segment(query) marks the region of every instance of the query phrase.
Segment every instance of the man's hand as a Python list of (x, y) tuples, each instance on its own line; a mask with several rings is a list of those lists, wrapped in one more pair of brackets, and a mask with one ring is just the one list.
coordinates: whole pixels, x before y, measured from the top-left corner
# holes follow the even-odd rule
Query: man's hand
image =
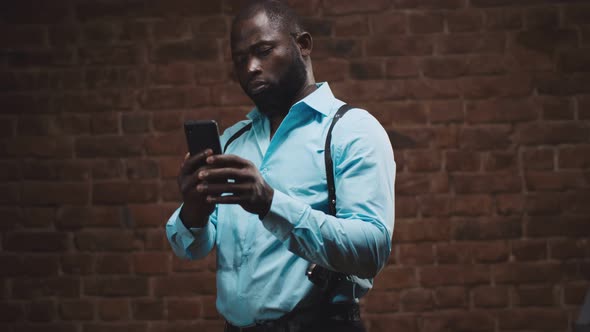
[(206, 158), (212, 155), (212, 150), (208, 149), (192, 157), (187, 153), (181, 167), (177, 180), (178, 184), (184, 203), (180, 213), (180, 219), (187, 228), (194, 227), (204, 227), (208, 220), (209, 215), (213, 212), (215, 205), (206, 201), (206, 195), (196, 190), (197, 186), (206, 182), (197, 177), (199, 172), (208, 168), (205, 162)]
[[(207, 202), (214, 204), (239, 204), (245, 210), (251, 213), (256, 214), (262, 219), (269, 212), (271, 205), (274, 191), (263, 178), (256, 166), (249, 161), (234, 155), (217, 155), (209, 156), (206, 161), (209, 168), (201, 169), (198, 174), (198, 177), (201, 182), (197, 185), (197, 191), (206, 197)], [(221, 195), (225, 193), (230, 195)]]

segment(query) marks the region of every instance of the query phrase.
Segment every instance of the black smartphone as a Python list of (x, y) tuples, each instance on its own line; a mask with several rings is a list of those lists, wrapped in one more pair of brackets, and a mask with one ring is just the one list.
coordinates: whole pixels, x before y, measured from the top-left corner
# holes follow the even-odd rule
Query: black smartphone
[(191, 157), (209, 148), (213, 150), (213, 154), (222, 154), (217, 122), (214, 120), (189, 120), (184, 122), (184, 128), (188, 147)]

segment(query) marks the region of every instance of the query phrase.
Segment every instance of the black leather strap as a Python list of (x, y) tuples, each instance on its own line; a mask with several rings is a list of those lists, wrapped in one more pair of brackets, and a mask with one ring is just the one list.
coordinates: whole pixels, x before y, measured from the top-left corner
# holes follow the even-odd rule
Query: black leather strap
[(228, 147), (232, 142), (238, 138), (252, 127), (252, 122), (250, 122), (250, 123), (243, 127), (231, 136), (226, 143), (223, 150), (223, 153), (225, 153)]
[(334, 170), (331, 149), (330, 147), (331, 143), (331, 136), (333, 128), (340, 118), (341, 118), (353, 107), (347, 104), (345, 104), (339, 108), (334, 117), (328, 131), (325, 143), (324, 160), (325, 158), (325, 166), (327, 178), (328, 193), (329, 207), (329, 214), (336, 216), (336, 193), (334, 175)]

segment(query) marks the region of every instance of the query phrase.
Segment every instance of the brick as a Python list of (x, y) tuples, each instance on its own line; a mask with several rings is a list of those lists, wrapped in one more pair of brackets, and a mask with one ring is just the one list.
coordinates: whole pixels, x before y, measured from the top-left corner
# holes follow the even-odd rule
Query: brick
[(523, 307), (532, 307), (551, 306), (556, 303), (556, 293), (553, 287), (547, 286), (523, 286), (515, 289), (515, 302), (518, 306)]
[[(332, 35), (333, 27), (335, 25), (336, 21), (329, 20), (312, 17), (303, 17), (301, 23), (305, 30), (311, 34), (314, 38), (317, 36), (328, 37)], [(354, 20), (352, 17), (350, 21)]]
[(158, 191), (158, 186), (156, 183), (148, 182), (106, 182), (104, 183), (98, 183), (94, 184), (92, 194), (94, 203), (108, 204), (127, 203), (149, 203), (157, 201)]
[(69, 301), (61, 301), (59, 305), (59, 317), (64, 320), (68, 321), (71, 320), (78, 321), (82, 321), (93, 320), (94, 318), (95, 305), (92, 301), (84, 300), (73, 300)]
[(566, 143), (587, 143), (590, 139), (590, 129), (586, 124), (577, 122), (567, 122), (563, 123), (533, 123), (524, 125), (520, 128), (516, 137), (517, 141), (525, 145), (563, 144)]
[(440, 265), (442, 266), (424, 267), (420, 269), (420, 285), (427, 287), (447, 286), (462, 285), (472, 285), (489, 283), (490, 279), (490, 272), (488, 267), (481, 265), (464, 266), (448, 265)]
[(471, 127), (465, 128), (460, 132), (459, 139), (459, 146), (464, 149), (483, 150), (488, 149), (507, 148), (510, 144), (511, 129), (509, 127), (501, 125), (501, 126)]
[(375, 313), (377, 314), (399, 312), (399, 307), (400, 297), (398, 292), (370, 292), (364, 297), (366, 305), (365, 304), (365, 309), (367, 313)]
[(119, 277), (93, 277), (85, 280), (83, 286), (83, 291), (85, 295), (96, 296), (134, 296), (136, 297), (148, 295), (148, 280), (145, 278), (126, 276), (121, 276)]
[(577, 98), (578, 106), (578, 115), (579, 119), (583, 119), (586, 120), (590, 119), (590, 96), (580, 96)]
[(98, 310), (98, 314), (101, 320), (110, 321), (128, 320), (130, 317), (130, 301), (127, 299), (107, 299), (103, 298), (97, 302)]
[[(15, 23), (29, 23), (38, 24), (57, 23), (70, 19), (72, 14), (68, 1), (57, 1), (51, 5), (48, 4), (43, 1), (33, 0), (29, 0), (16, 4), (3, 4), (0, 8), (1, 17), (3, 21)], [(31, 12), (30, 8), (37, 8), (42, 12)]]
[(450, 223), (448, 219), (424, 219), (420, 220), (399, 220), (396, 224), (396, 228), (394, 236), (394, 242), (404, 243), (407, 242), (432, 241), (441, 240), (446, 240), (450, 239)]
[(419, 207), (422, 217), (447, 217), (450, 215), (451, 207), (451, 198), (444, 196), (436, 196), (424, 196), (419, 198)]
[(17, 139), (9, 139), (0, 141), (0, 146), (5, 157), (20, 157), (45, 159), (52, 158), (60, 158), (67, 159), (72, 157), (74, 149), (73, 146), (73, 142), (70, 138), (60, 137), (29, 137), (21, 137)]
[(512, 241), (512, 254), (514, 258), (518, 261), (524, 261), (547, 260), (547, 244), (545, 241), (535, 240), (527, 240), (523, 241)]
[(170, 270), (170, 255), (167, 253), (153, 253), (137, 253), (133, 255), (133, 264), (134, 270), (136, 274), (146, 275), (150, 275), (165, 274)]
[(541, 106), (542, 116), (544, 120), (574, 120), (574, 111), (573, 102), (567, 98), (551, 97), (545, 98), (539, 98), (538, 103)]
[(370, 101), (397, 100), (402, 99), (405, 95), (405, 89), (401, 82), (373, 81), (365, 81), (361, 82), (355, 81), (345, 81), (341, 82), (337, 82), (331, 86), (336, 96), (351, 96), (347, 98), (357, 102), (362, 101)]
[(520, 99), (500, 99), (498, 100), (484, 101), (468, 103), (467, 102), (465, 120), (471, 123), (511, 123), (516, 122), (531, 121), (538, 118), (538, 112), (528, 100)]
[(155, 66), (150, 72), (149, 76), (152, 83), (156, 85), (179, 85), (188, 84), (192, 83), (193, 79), (193, 75), (192, 75), (194, 68), (193, 64), (179, 63), (171, 63), (171, 64)]
[(518, 75), (510, 74), (512, 75), (483, 77), (463, 77), (459, 83), (464, 95), (466, 99), (474, 99), (508, 97), (518, 97), (529, 96), (532, 91), (532, 82), (531, 78), (525, 75)]
[(222, 37), (227, 37), (229, 33), (229, 23), (226, 17), (220, 16), (215, 16), (213, 17), (208, 17), (200, 18), (196, 20), (191, 20), (192, 25), (192, 31), (193, 35), (200, 37), (208, 37), (213, 36)]
[(165, 311), (165, 305), (163, 300), (142, 299), (138, 299), (133, 302), (132, 306), (133, 318), (137, 320), (160, 320), (164, 319)]
[(150, 119), (151, 117), (149, 113), (134, 113), (130, 114), (121, 114), (121, 128), (125, 134), (133, 134), (146, 133), (150, 131)]
[(486, 332), (494, 331), (495, 325), (494, 319), (489, 313), (479, 312), (458, 312), (454, 313), (434, 313), (423, 316), (423, 327), (425, 331), (441, 331)]
[(496, 265), (492, 267), (492, 274), (496, 283), (502, 284), (536, 282), (554, 282), (560, 280), (562, 275), (560, 264), (556, 263), (512, 263), (508, 264)]
[(511, 152), (490, 152), (484, 160), (483, 165), (484, 170), (490, 172), (496, 172), (495, 175), (500, 175), (499, 171), (514, 172), (518, 169), (519, 164), (518, 157), (515, 153)]
[(411, 218), (416, 217), (418, 210), (418, 204), (415, 197), (398, 196), (395, 200), (395, 210), (396, 218)]
[(431, 123), (440, 123), (463, 122), (464, 115), (463, 112), (463, 103), (459, 100), (442, 100), (438, 101), (433, 101), (429, 103), (429, 110), (428, 117)]
[(188, 260), (179, 258), (173, 254), (172, 259), (172, 271), (177, 272), (203, 272), (209, 270), (210, 259), (208, 259), (212, 256), (208, 256), (204, 259), (194, 260)]
[(435, 304), (436, 308), (465, 308), (467, 305), (467, 301), (466, 290), (462, 287), (442, 287), (436, 289), (434, 293), (435, 297)]
[(351, 79), (360, 80), (381, 79), (384, 78), (384, 64), (380, 61), (366, 61), (357, 61), (351, 62), (349, 67)]
[(541, 215), (555, 215), (561, 212), (563, 204), (564, 197), (556, 193), (536, 193), (534, 194), (530, 194), (526, 196), (525, 207), (525, 211), (532, 215), (536, 216)]
[(407, 169), (412, 172), (427, 172), (440, 170), (442, 165), (441, 158), (440, 154), (432, 151), (422, 151), (417, 150), (413, 151), (407, 151), (406, 153)]
[(522, 228), (521, 221), (516, 218), (502, 218), (500, 217), (496, 218), (475, 220), (459, 220), (454, 223), (452, 233), (455, 239), (460, 240), (484, 240), (508, 238), (517, 238), (521, 236), (522, 232)]
[(192, 300), (188, 299), (179, 299), (175, 300), (171, 300), (167, 301), (167, 318), (174, 321), (181, 320), (193, 320), (202, 317), (202, 313), (201, 315), (203, 305), (201, 301)]
[(538, 8), (532, 8), (528, 9), (525, 13), (525, 25), (527, 29), (554, 29), (559, 27), (559, 21), (560, 11), (558, 7), (540, 7)]
[(478, 54), (466, 56), (466, 60), (467, 72), (470, 75), (477, 75), (500, 74), (506, 74), (510, 65), (512, 64), (511, 58), (503, 55), (489, 54)]
[[(229, 85), (217, 85), (213, 87), (211, 91), (212, 101), (215, 105), (226, 106), (251, 105), (251, 100), (246, 96), (241, 88), (238, 84), (231, 84)], [(198, 95), (194, 94), (191, 94), (192, 106), (196, 106), (200, 104), (197, 101)], [(200, 105), (207, 104), (204, 100)]]
[(394, 38), (389, 39), (379, 38), (372, 38), (367, 40), (366, 52), (368, 56), (424, 56), (433, 54), (433, 40), (428, 36), (424, 36), (419, 35), (410, 37), (402, 36), (397, 36)]
[(533, 216), (527, 220), (526, 233), (527, 236), (536, 237), (551, 237), (556, 236), (579, 237), (588, 236), (590, 233), (590, 229), (587, 222), (581, 217), (571, 217), (544, 215), (546, 216)]
[(522, 159), (523, 167), (528, 170), (552, 170), (555, 168), (554, 163), (554, 151), (551, 149), (535, 149), (533, 150), (526, 150), (522, 152)]
[(558, 173), (552, 172), (529, 172), (525, 173), (525, 181), (528, 191), (563, 191), (569, 189), (576, 189), (590, 186), (590, 180), (583, 173), (575, 172), (562, 172)]
[(453, 80), (441, 80), (425, 78), (423, 79), (416, 79), (406, 80), (405, 93), (405, 97), (411, 99), (456, 99), (461, 95), (460, 82)]
[(86, 275), (90, 274), (94, 272), (94, 257), (89, 254), (65, 254), (60, 256), (61, 271), (67, 275)]
[(420, 289), (414, 289), (402, 292), (400, 299), (401, 306), (404, 312), (420, 312), (430, 310), (434, 307), (434, 300), (432, 292), (430, 290)]
[(481, 30), (483, 23), (483, 17), (480, 11), (464, 10), (454, 10), (456, 11), (451, 11), (446, 14), (446, 21), (449, 32), (453, 33), (458, 32), (472, 32)]
[(590, 167), (590, 145), (582, 145), (580, 146), (575, 146), (560, 148), (558, 152), (558, 160), (559, 168), (562, 169), (575, 168), (586, 169)]
[(456, 193), (463, 194), (486, 193), (500, 193), (521, 192), (521, 178), (509, 173), (489, 173), (485, 175), (480, 175), (470, 174), (466, 175), (460, 174), (453, 175), (452, 179)]
[(9, 322), (15, 322), (21, 320), (24, 316), (24, 310), (23, 305), (19, 302), (13, 302), (3, 301), (3, 303), (0, 303), (0, 322), (4, 323)]
[(568, 96), (578, 94), (582, 94), (590, 92), (587, 85), (590, 78), (587, 73), (560, 74), (550, 73), (542, 74), (538, 75), (535, 80), (535, 85), (537, 86), (537, 90), (540, 95), (559, 96)]
[(402, 314), (404, 315), (386, 316), (379, 316), (371, 317), (366, 320), (368, 320), (372, 330), (379, 331), (393, 330), (400, 331), (415, 332), (419, 331), (418, 328), (417, 317), (412, 315)]
[(126, 322), (125, 324), (113, 323), (87, 323), (83, 325), (84, 331), (91, 332), (126, 332), (124, 331), (132, 332), (136, 332), (147, 331), (148, 325), (144, 323)]
[(524, 329), (545, 330), (553, 330), (568, 329), (568, 313), (559, 309), (511, 309), (511, 310), (498, 313), (498, 321), (500, 329)]
[[(544, 53), (551, 53), (557, 50), (562, 49), (576, 47), (578, 42), (576, 32), (573, 30), (546, 30), (529, 30), (517, 33), (514, 40), (515, 44), (529, 50)], [(574, 68), (579, 65), (573, 64)], [(584, 65), (582, 61), (582, 68)], [(573, 56), (575, 59), (576, 55)], [(563, 68), (568, 68), (568, 66)]]
[(45, 276), (46, 277), (57, 276), (59, 273), (59, 259), (57, 256), (53, 256), (43, 255), (39, 256), (35, 255), (36, 256), (25, 256), (21, 257), (20, 261), (15, 267), (19, 276), (24, 276), (41, 277)]
[(56, 161), (26, 161), (20, 166), (23, 174), (23, 178), (27, 180), (36, 180), (67, 181), (87, 181), (90, 177), (90, 164), (85, 161), (72, 160)]
[(55, 296), (61, 299), (72, 298), (79, 298), (80, 294), (80, 279), (71, 277), (58, 276), (60, 277), (45, 277), (40, 279), (36, 278), (20, 278), (12, 280), (12, 298), (19, 299), (30, 299), (49, 296)]
[(359, 40), (350, 38), (332, 38), (321, 37), (314, 39), (314, 59), (337, 58), (345, 59), (358, 57), (362, 55), (362, 45)]
[(436, 40), (436, 49), (441, 54), (457, 54), (480, 53), (488, 54), (489, 53), (501, 53), (504, 51), (506, 43), (506, 39), (504, 35), (500, 33), (464, 33), (460, 34), (456, 33), (451, 36), (440, 35)]
[(131, 223), (136, 227), (144, 228), (145, 227), (161, 227), (172, 214), (179, 206), (176, 204), (165, 204), (159, 203), (157, 204), (132, 204), (128, 205), (128, 211)]
[(170, 19), (157, 22), (153, 25), (153, 33), (155, 41), (164, 41), (181, 40), (190, 38), (191, 34), (191, 28), (189, 20), (179, 19)]
[(417, 285), (416, 273), (414, 269), (415, 268), (387, 267), (382, 270), (376, 278), (374, 284), (375, 290), (393, 290), (402, 289), (410, 287), (416, 287)]
[(490, 196), (484, 195), (462, 195), (460, 196), (456, 196), (454, 200), (451, 203), (451, 211), (454, 216), (480, 216), (487, 215), (490, 213), (492, 206), (492, 200)]
[(326, 14), (331, 15), (339, 15), (355, 13), (362, 12), (376, 12), (384, 10), (388, 7), (390, 1), (384, 0), (369, 0), (365, 2), (361, 3), (351, 2), (344, 2), (336, 0), (325, 0), (324, 3), (324, 9)]
[(507, 261), (510, 251), (509, 247), (505, 243), (499, 242), (459, 242), (461, 243), (438, 244), (436, 250), (438, 264), (463, 264), (486, 263), (493, 263)]
[(146, 74), (141, 70), (133, 68), (93, 68), (86, 70), (86, 75), (85, 82), (88, 87), (93, 89), (104, 88), (121, 88), (121, 89), (133, 87), (143, 87), (143, 85), (146, 81)]
[(502, 286), (481, 286), (471, 290), (474, 305), (479, 308), (500, 308), (507, 307), (509, 303), (509, 288)]
[(427, 33), (425, 34), (442, 32), (444, 29), (444, 17), (441, 13), (437, 12), (420, 12), (416, 13), (409, 14), (409, 27), (410, 33), (416, 34), (420, 34)]
[(420, 9), (456, 9), (465, 7), (465, 2), (462, 0), (443, 0), (439, 1), (435, 0), (393, 0), (393, 7), (397, 9), (409, 9), (413, 8)]
[(75, 242), (78, 249), (82, 251), (130, 251), (139, 247), (139, 240), (135, 238), (132, 233), (123, 231), (101, 231), (96, 230), (90, 231), (77, 232), (75, 235)]
[(434, 257), (433, 246), (430, 244), (403, 244), (398, 247), (399, 256), (400, 258), (398, 263), (405, 265), (413, 266), (420, 265), (428, 265), (434, 263)]
[(18, 221), (25, 227), (30, 228), (40, 228), (51, 229), (54, 224), (55, 226), (56, 218), (56, 208), (52, 207), (30, 207), (22, 210), (22, 213), (18, 213), (21, 211), (8, 211), (6, 215), (8, 218), (12, 214), (16, 213), (13, 220)]
[(154, 280), (153, 291), (156, 296), (187, 296), (205, 294), (214, 294), (215, 290), (215, 275), (208, 272), (198, 272), (196, 273), (186, 274), (175, 276), (156, 277)]
[(129, 255), (115, 254), (104, 254), (96, 257), (95, 264), (95, 270), (96, 274), (129, 274), (131, 271), (131, 259)]
[(586, 239), (579, 239), (573, 241), (569, 239), (567, 240), (555, 240), (549, 242), (549, 250), (551, 258), (561, 260), (575, 258), (580, 258), (587, 257), (590, 252), (590, 242)]
[(45, 252), (47, 251), (58, 252), (67, 250), (69, 246), (68, 234), (61, 232), (11, 232), (4, 237), (3, 246), (4, 249), (10, 251), (41, 251)]
[(423, 72), (425, 77), (440, 79), (456, 78), (464, 75), (467, 71), (467, 64), (464, 59), (459, 58), (455, 57), (435, 57), (431, 58), (425, 58), (422, 62), (422, 66)]
[(216, 39), (210, 38), (193, 38), (192, 40), (184, 41), (161, 43), (154, 47), (150, 54), (150, 59), (157, 64), (166, 64), (181, 61), (213, 61), (221, 58), (221, 51), (220, 46)]
[(57, 214), (56, 226), (60, 229), (78, 229), (85, 226), (94, 227), (119, 227), (123, 222), (123, 215), (121, 209), (116, 207), (82, 207), (69, 206), (65, 207), (61, 207)]
[(584, 302), (585, 297), (588, 289), (588, 285), (583, 283), (581, 284), (569, 284), (564, 287), (564, 303), (573, 305), (577, 306), (581, 306)]
[(155, 131), (162, 132), (166, 132), (175, 131), (182, 127), (183, 119), (183, 112), (177, 111), (169, 111), (165, 112), (161, 112), (151, 113), (151, 126)]
[(76, 155), (82, 158), (113, 157), (128, 157), (140, 155), (143, 151), (143, 139), (138, 136), (123, 136), (81, 137), (76, 140)]
[(106, 1), (95, 3), (83, 3), (77, 4), (75, 8), (79, 18), (83, 21), (109, 18), (113, 19), (132, 18), (156, 18), (170, 16), (177, 16), (184, 17), (196, 15), (203, 16), (212, 15), (221, 13), (222, 7), (222, 3), (203, 3), (184, 0), (172, 0), (170, 1), (154, 1), (146, 4), (142, 3), (132, 2), (121, 3), (116, 1)]
[[(364, 36), (369, 35), (369, 19), (365, 16), (356, 15), (354, 16), (347, 16), (341, 19), (336, 19), (333, 24), (333, 30), (334, 36), (339, 37)], [(320, 19), (320, 22), (325, 22), (325, 19)], [(326, 31), (328, 29), (323, 29), (323, 31), (330, 32), (330, 30)]]
[(446, 169), (451, 172), (455, 171), (470, 172), (478, 171), (480, 169), (481, 159), (479, 152), (463, 151), (446, 151)]
[(332, 82), (346, 80), (349, 76), (349, 72), (344, 69), (349, 67), (349, 62), (345, 60), (341, 59), (321, 59), (319, 60), (314, 60), (314, 75), (318, 81), (325, 81)]
[(49, 322), (55, 319), (56, 315), (56, 306), (55, 301), (49, 299), (43, 300), (34, 300), (28, 303), (27, 317), (28, 321), (35, 322)]
[(419, 69), (418, 62), (415, 58), (411, 57), (389, 57), (386, 62), (386, 76), (389, 78), (415, 77), (419, 75)]

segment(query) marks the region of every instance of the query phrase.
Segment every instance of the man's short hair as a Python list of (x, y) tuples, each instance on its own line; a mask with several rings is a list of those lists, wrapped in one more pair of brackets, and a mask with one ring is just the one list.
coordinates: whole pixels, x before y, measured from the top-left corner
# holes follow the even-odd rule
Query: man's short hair
[(285, 1), (277, 0), (251, 0), (242, 8), (232, 22), (233, 27), (236, 23), (242, 20), (249, 19), (261, 11), (264, 11), (269, 19), (274, 28), (279, 29), (289, 34), (298, 34), (304, 31), (300, 18), (292, 8), (287, 5)]

